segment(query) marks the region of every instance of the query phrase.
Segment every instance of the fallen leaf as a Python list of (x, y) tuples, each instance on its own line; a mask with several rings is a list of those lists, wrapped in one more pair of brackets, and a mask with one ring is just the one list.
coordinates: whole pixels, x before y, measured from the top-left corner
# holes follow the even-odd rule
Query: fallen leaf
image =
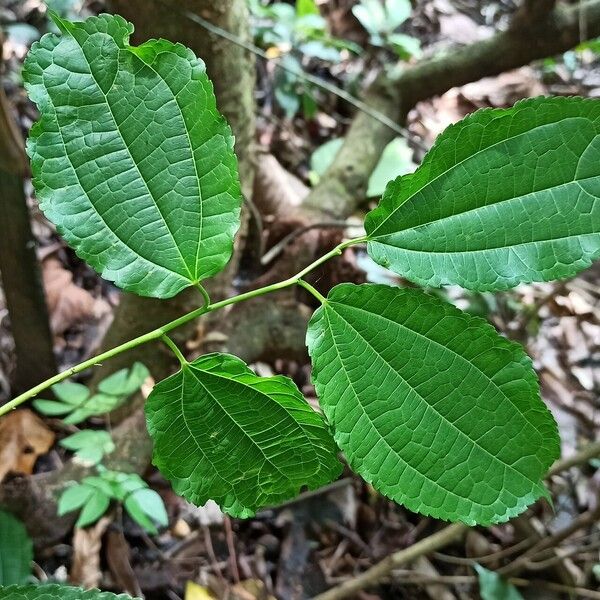
[(55, 437), (54, 433), (48, 428), (38, 416), (28, 409), (22, 409), (10, 413), (0, 419), (0, 483), (9, 472), (30, 475), (39, 456), (46, 453), (52, 447)]
[(107, 534), (106, 545), (106, 557), (109, 568), (115, 582), (119, 588), (124, 590), (131, 595), (135, 597), (142, 597), (142, 591), (134, 571), (133, 571), (130, 560), (131, 549), (122, 531), (112, 527)]
[(185, 600), (214, 600), (214, 596), (205, 588), (193, 582), (188, 581), (186, 585), (185, 594)]
[(59, 260), (53, 257), (47, 257), (42, 264), (42, 272), (50, 318), (51, 329), (55, 336), (59, 336), (77, 323), (91, 318), (97, 320), (111, 311), (110, 306), (105, 300), (95, 298), (87, 291), (77, 286), (73, 281), (73, 276), (71, 272), (65, 269)]
[(495, 77), (487, 77), (475, 82), (468, 84), (459, 89), (461, 96), (477, 108), (490, 107), (499, 108), (511, 106), (521, 99), (543, 95), (548, 93), (546, 88), (541, 82), (535, 71), (529, 67), (524, 67), (519, 69), (503, 73)]
[(102, 538), (106, 530), (112, 519), (108, 517), (104, 517), (97, 522), (93, 527), (82, 529), (76, 527), (73, 537), (73, 555), (71, 572), (69, 579), (70, 583), (80, 586), (86, 589), (95, 588), (99, 587), (102, 577), (102, 572), (100, 566), (100, 553), (102, 546)]
[(440, 29), (440, 35), (442, 39), (451, 41), (460, 44), (470, 44), (481, 40), (491, 36), (491, 32), (490, 28), (479, 25), (465, 14), (459, 13), (448, 15), (441, 15), (439, 19)]

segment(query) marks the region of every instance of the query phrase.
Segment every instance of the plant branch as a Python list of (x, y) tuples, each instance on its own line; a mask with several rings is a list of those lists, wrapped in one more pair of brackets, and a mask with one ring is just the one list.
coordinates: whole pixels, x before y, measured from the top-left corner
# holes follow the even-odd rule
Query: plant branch
[(285, 280), (228, 298), (218, 302), (200, 307), (160, 327), (126, 342), (88, 360), (82, 362), (48, 379), (15, 398), (0, 408), (0, 416), (4, 415), (48, 388), (66, 379), (91, 367), (100, 365), (104, 361), (138, 346), (161, 339), (165, 339), (167, 333), (203, 315), (240, 302), (299, 284), (300, 279), (331, 258), (341, 255), (342, 251), (349, 246), (364, 242), (366, 238), (356, 238), (340, 244), (293, 276)]

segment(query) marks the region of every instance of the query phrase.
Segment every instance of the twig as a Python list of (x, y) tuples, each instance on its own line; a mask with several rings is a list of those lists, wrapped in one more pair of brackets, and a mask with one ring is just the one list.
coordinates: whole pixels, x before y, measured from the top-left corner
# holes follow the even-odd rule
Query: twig
[[(423, 585), (439, 583), (449, 585), (455, 585), (476, 584), (479, 579), (475, 576), (466, 575), (462, 576), (440, 576), (436, 577), (423, 573), (419, 573), (412, 571), (404, 571), (406, 572), (394, 573), (394, 576), (400, 579), (403, 584)], [(534, 587), (554, 591), (567, 593), (571, 595), (575, 594), (579, 597), (594, 600), (600, 600), (600, 592), (595, 591), (584, 588), (571, 586), (548, 581), (530, 580), (515, 577), (508, 579), (508, 582), (518, 587)]]
[(232, 529), (231, 522), (230, 518), (226, 515), (224, 517), (224, 523), (226, 535), (226, 539), (229, 553), (229, 561), (232, 573), (232, 576), (236, 584), (240, 582), (240, 577), (238, 568), (237, 563), (237, 557)]
[(340, 600), (348, 597), (371, 585), (379, 582), (394, 569), (442, 547), (462, 537), (469, 527), (461, 523), (455, 523), (401, 551), (396, 552), (355, 578), (347, 581), (336, 587), (316, 596), (313, 600)]
[(338, 228), (342, 228), (342, 229), (354, 227), (362, 228), (362, 225), (354, 225), (346, 221), (324, 221), (322, 222), (318, 222), (296, 229), (282, 239), (265, 253), (261, 259), (261, 263), (264, 267), (270, 263), (281, 254), (285, 247), (308, 231), (313, 229)]
[(517, 573), (522, 569), (526, 569), (532, 558), (532, 557), (549, 548), (554, 548), (567, 538), (580, 529), (594, 523), (600, 515), (600, 507), (593, 509), (582, 514), (575, 519), (568, 525), (550, 536), (544, 538), (510, 563), (497, 570), (498, 573), (505, 575)]
[(569, 469), (574, 466), (579, 466), (585, 464), (591, 459), (600, 455), (600, 442), (594, 442), (586, 445), (581, 450), (571, 457), (557, 461), (549, 470), (547, 477), (553, 476)]
[(534, 543), (534, 540), (530, 538), (526, 538), (511, 546), (490, 554), (469, 558), (457, 557), (437, 552), (433, 553), (432, 557), (445, 563), (471, 566), (476, 562), (480, 564), (484, 564), (493, 562), (502, 558), (505, 558), (530, 546)]

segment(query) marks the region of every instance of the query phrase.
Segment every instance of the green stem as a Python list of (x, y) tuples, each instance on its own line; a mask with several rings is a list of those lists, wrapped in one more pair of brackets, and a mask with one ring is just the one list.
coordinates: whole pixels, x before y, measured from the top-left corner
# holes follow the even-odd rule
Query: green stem
[(309, 292), (323, 304), (327, 302), (327, 299), (317, 290), (311, 285), (307, 282), (301, 279), (297, 283)]
[(333, 257), (341, 255), (345, 248), (364, 242), (367, 238), (363, 237), (343, 242), (292, 277), (285, 280), (214, 303), (200, 307), (159, 328), (137, 337), (66, 370), (39, 384), (0, 407), (0, 416), (4, 415), (48, 388), (91, 367), (98, 366), (105, 361), (131, 349), (147, 343), (159, 340), (171, 331), (205, 314), (246, 300), (290, 287), (297, 284), (302, 277)]
[(188, 362), (181, 352), (178, 347), (172, 339), (166, 335), (162, 335), (161, 339), (170, 349), (173, 353), (178, 359), (182, 367), (184, 367), (189, 364)]
[(209, 306), (211, 302), (210, 297), (207, 290), (199, 283), (197, 283), (196, 286), (202, 295), (202, 296), (204, 300), (204, 307)]

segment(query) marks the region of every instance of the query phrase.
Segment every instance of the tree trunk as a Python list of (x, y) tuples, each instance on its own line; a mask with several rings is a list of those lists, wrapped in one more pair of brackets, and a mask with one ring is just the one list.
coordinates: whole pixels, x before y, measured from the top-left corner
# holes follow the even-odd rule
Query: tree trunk
[[(7, 100), (0, 85), (0, 232), (0, 270), (15, 346), (16, 370), (11, 379), (12, 393), (23, 392), (55, 374), (56, 368), (47, 310), (24, 191), (23, 180), (29, 170), (20, 135), (11, 115)], [(2, 41), (0, 33), (0, 62), (2, 55)]]

